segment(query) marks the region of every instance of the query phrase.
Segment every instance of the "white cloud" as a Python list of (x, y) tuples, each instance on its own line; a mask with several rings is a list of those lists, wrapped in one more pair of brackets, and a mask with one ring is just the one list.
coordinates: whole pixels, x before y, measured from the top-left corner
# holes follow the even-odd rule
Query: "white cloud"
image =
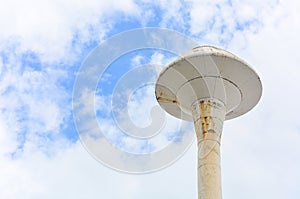
[[(22, 1), (15, 0), (7, 2), (2, 2), (0, 9), (1, 16), (0, 19), (0, 26), (4, 27), (0, 34), (0, 42), (9, 39), (16, 40), (24, 51), (33, 51), (39, 54), (43, 61), (61, 61), (70, 62), (68, 59), (77, 54), (76, 44), (80, 44), (94, 40), (99, 41), (104, 37), (113, 22), (109, 20), (109, 16), (118, 13), (122, 13), (134, 16), (138, 11), (136, 4), (132, 0), (118, 1), (114, 0), (110, 1), (98, 1), (94, 0), (82, 1), (40, 1), (34, 0)], [(107, 21), (102, 21), (105, 16)], [(73, 40), (75, 44), (72, 44)]]
[(134, 57), (131, 59), (131, 65), (134, 67), (138, 67), (142, 65), (143, 61), (145, 61), (145, 57), (141, 55), (138, 55)]
[[(151, 199), (152, 198), (161, 198), (171, 197), (177, 199), (188, 197), (196, 199), (196, 187), (194, 184), (196, 180), (195, 173), (196, 165), (189, 162), (196, 163), (194, 153), (196, 150), (194, 145), (193, 152), (187, 155), (166, 170), (151, 174), (145, 175), (130, 175), (117, 172), (105, 167), (89, 156), (78, 142), (68, 149), (62, 150), (54, 157), (50, 159), (39, 153), (29, 154), (22, 159), (12, 162), (5, 162), (0, 172), (2, 176), (6, 176), (7, 182), (0, 185), (0, 194), (1, 198), (7, 197), (16, 199), (53, 198), (74, 198), (78, 199), (89, 198), (122, 198), (126, 199), (139, 198)], [(182, 170), (183, 172), (178, 173), (178, 169)], [(173, 189), (169, 189), (172, 184)]]
[(199, 1), (189, 0), (185, 2), (190, 3), (190, 22), (189, 20), (190, 30), (191, 34), (200, 37), (200, 41), (203, 42), (210, 43), (208, 44), (227, 45), (232, 40), (232, 35), (240, 29), (245, 30), (252, 32), (256, 32), (262, 25), (265, 19), (263, 15), (267, 12), (270, 12), (276, 5), (276, 1), (227, 1), (223, 0), (217, 1)]
[(18, 144), (17, 142), (16, 135), (12, 132), (11, 128), (7, 125), (6, 119), (4, 119), (2, 115), (1, 113), (0, 120), (0, 144), (1, 146), (0, 157), (8, 155), (11, 152), (15, 150)]
[(151, 55), (151, 57), (150, 64), (154, 65), (157, 75), (159, 75), (159, 74), (166, 65), (166, 64), (171, 62), (172, 58), (169, 58), (169, 59), (164, 56), (164, 54), (156, 52)]
[(185, 13), (183, 8), (185, 7), (183, 3), (181, 1), (177, 0), (170, 1), (166, 0), (159, 0), (158, 3), (159, 7), (163, 10), (162, 21), (161, 19), (160, 26), (162, 27), (166, 27), (170, 28), (181, 29), (185, 30), (185, 23), (184, 16), (185, 18)]
[[(5, 150), (5, 153), (17, 153), (26, 150), (45, 150), (52, 145), (47, 144), (48, 136), (61, 137), (60, 131), (64, 126), (65, 120), (70, 117), (70, 109), (69, 102), (70, 98), (65, 88), (61, 86), (60, 81), (64, 80), (68, 81), (67, 73), (59, 69), (55, 69), (48, 66), (40, 70), (31, 66), (24, 64), (20, 58), (24, 56), (24, 54), (11, 50), (7, 50), (5, 55), (6, 59), (2, 67), (2, 71), (0, 81), (0, 91), (1, 95), (0, 102), (1, 119), (2, 127), (1, 132), (4, 139), (8, 139), (7, 143), (14, 142), (13, 147), (8, 147), (9, 151)], [(36, 141), (35, 145), (28, 145), (27, 143), (34, 140)]]
[(155, 99), (154, 91), (154, 87), (153, 85), (149, 85), (142, 88), (139, 88), (137, 91), (133, 91), (133, 92), (128, 102), (128, 114), (130, 118), (136, 125), (140, 127), (144, 127), (148, 126), (151, 122), (150, 114), (151, 110), (151, 108), (158, 104), (157, 103)]

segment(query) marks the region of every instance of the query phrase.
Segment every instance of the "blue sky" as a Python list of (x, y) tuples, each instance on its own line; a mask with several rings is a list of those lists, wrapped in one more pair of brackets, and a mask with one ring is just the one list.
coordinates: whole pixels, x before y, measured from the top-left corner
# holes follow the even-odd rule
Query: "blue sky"
[[(74, 83), (82, 64), (92, 50), (115, 35), (136, 28), (156, 27), (170, 29), (196, 41), (200, 45), (213, 45), (229, 50), (248, 62), (260, 75), (263, 85), (263, 96), (257, 107), (244, 116), (225, 122), (222, 139), (222, 182), (224, 198), (299, 198), (300, 193), (297, 185), (300, 183), (299, 162), (300, 128), (298, 118), (300, 94), (298, 49), (300, 42), (300, 3), (292, 0), (282, 1), (274, 0), (256, 1), (220, 0), (216, 1), (178, 0), (139, 1), (93, 0), (71, 2), (67, 1), (2, 1), (0, 10), (0, 198), (24, 199), (41, 198), (123, 198), (127, 199), (148, 198), (188, 198), (197, 199), (196, 160), (196, 146), (193, 142), (183, 156), (176, 162), (161, 170), (150, 174), (134, 175), (115, 171), (103, 165), (88, 153), (80, 140), (73, 120), (72, 97)], [(135, 153), (146, 153), (161, 149), (171, 142), (180, 144), (185, 134), (179, 131), (180, 121), (167, 115), (163, 129), (154, 138), (143, 140), (130, 139), (119, 130), (110, 112), (112, 94), (120, 79), (131, 72), (137, 72), (140, 66), (149, 66), (149, 85), (153, 85), (153, 81), (164, 66), (177, 56), (173, 53), (156, 49), (142, 49), (126, 54), (113, 62), (100, 79), (95, 97), (98, 121), (102, 126), (109, 140), (120, 149)], [(146, 127), (151, 121), (151, 108), (156, 105), (152, 86), (148, 86), (135, 90), (128, 103), (128, 115), (120, 115), (119, 121), (129, 116), (133, 123)], [(192, 129), (187, 125), (186, 135)], [(115, 97), (117, 103), (123, 98)]]

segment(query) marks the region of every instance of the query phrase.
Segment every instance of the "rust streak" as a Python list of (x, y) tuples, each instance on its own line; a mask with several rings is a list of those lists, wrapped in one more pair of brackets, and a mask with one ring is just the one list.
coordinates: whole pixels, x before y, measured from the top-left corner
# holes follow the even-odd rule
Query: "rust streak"
[(175, 100), (170, 99), (161, 97), (157, 97), (157, 100), (160, 101), (166, 102), (177, 103), (177, 101)]
[(206, 104), (205, 101), (201, 101), (200, 104), (200, 109), (201, 113), (200, 115), (202, 130), (202, 135), (204, 139), (206, 137), (206, 133), (208, 133), (212, 128), (213, 123), (212, 119), (210, 115), (211, 115), (211, 102), (209, 101), (208, 100)]

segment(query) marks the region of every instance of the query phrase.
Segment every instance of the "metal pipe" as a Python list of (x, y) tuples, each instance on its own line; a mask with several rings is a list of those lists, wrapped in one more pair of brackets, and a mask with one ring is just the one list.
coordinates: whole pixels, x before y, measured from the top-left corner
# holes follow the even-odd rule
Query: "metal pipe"
[(225, 118), (226, 110), (225, 104), (216, 99), (202, 99), (197, 101), (191, 106), (195, 129), (197, 135), (198, 151), (198, 199), (222, 199), (221, 179), (220, 156), (220, 145), (223, 123)]

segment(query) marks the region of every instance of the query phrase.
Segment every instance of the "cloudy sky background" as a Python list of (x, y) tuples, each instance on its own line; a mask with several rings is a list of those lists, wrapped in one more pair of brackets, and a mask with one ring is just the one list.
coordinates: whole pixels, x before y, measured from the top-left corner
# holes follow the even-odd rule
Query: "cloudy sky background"
[[(180, 160), (168, 167), (155, 173), (140, 175), (133, 175), (117, 172), (102, 165), (89, 154), (80, 143), (72, 117), (72, 88), (81, 63), (92, 49), (115, 34), (134, 28), (149, 27), (159, 27), (172, 29), (196, 40), (200, 45), (209, 44), (225, 48), (248, 62), (260, 75), (263, 85), (263, 96), (257, 107), (244, 116), (225, 123), (222, 140), (222, 175), (223, 197), (235, 199), (272, 198), (276, 199), (289, 198), (294, 199), (299, 198), (300, 168), (300, 125), (298, 117), (300, 96), (299, 69), (300, 58), (298, 49), (300, 42), (300, 3), (294, 0), (278, 1), (273, 0), (215, 1), (165, 1), (97, 0), (77, 1), (2, 1), (0, 8), (0, 136), (0, 198), (24, 199), (43, 198), (100, 198), (149, 199), (156, 198), (197, 199), (196, 158), (196, 147), (195, 142)], [(143, 54), (136, 53), (127, 58), (131, 68), (146, 63), (163, 64), (168, 63), (173, 57), (160, 52), (151, 51)], [(149, 107), (141, 107), (138, 111), (141, 117), (132, 118), (137, 124), (148, 119)], [(133, 98), (134, 102), (130, 104), (132, 112), (139, 104), (137, 98)], [(107, 74), (107, 80), (115, 76), (112, 72)], [(150, 103), (155, 103), (149, 94), (148, 98)], [(149, 88), (145, 93), (152, 93)]]

